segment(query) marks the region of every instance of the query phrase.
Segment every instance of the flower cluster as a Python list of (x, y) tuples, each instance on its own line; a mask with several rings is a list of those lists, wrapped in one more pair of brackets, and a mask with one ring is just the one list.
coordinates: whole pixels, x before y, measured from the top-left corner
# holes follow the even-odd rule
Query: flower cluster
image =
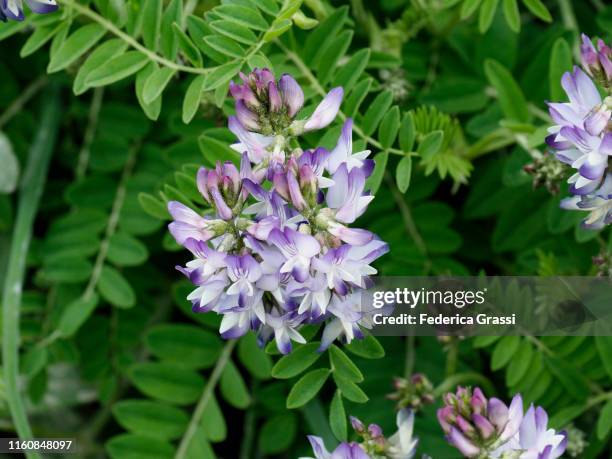
[[(22, 0), (0, 0), (0, 21), (5, 22), (9, 19), (12, 20), (21, 21), (24, 19), (23, 6)], [(56, 11), (58, 7), (55, 0), (25, 0), (31, 10), (35, 13), (42, 14), (50, 13)]]
[(284, 75), (277, 81), (268, 69), (257, 69), (247, 75), (242, 75), (242, 84), (231, 83), (230, 91), (236, 102), (236, 115), (229, 118), (229, 127), (239, 140), (231, 147), (242, 155), (239, 169), (232, 162), (218, 163), (214, 169), (201, 168), (197, 175), (197, 186), (203, 197), (214, 210), (214, 215), (204, 216), (176, 201), (169, 202), (168, 209), (174, 220), (168, 227), (175, 240), (192, 252), (195, 258), (179, 269), (198, 287), (188, 296), (195, 312), (213, 311), (222, 315), (220, 334), (226, 338), (236, 338), (254, 329), (261, 344), (274, 337), (281, 353), (291, 352), (291, 341), (305, 342), (298, 329), (303, 325), (325, 323), (321, 348), (325, 348), (339, 336), (349, 341), (362, 336), (361, 326), (371, 326), (369, 313), (361, 308), (361, 291), (369, 284), (369, 276), (377, 272), (369, 265), (388, 250), (388, 246), (369, 231), (349, 227), (366, 209), (373, 197), (365, 192), (366, 179), (372, 172), (373, 162), (367, 159), (369, 151), (352, 154), (352, 120), (346, 120), (336, 147), (331, 151), (321, 148), (304, 151), (296, 146), (295, 135), (325, 127), (333, 121), (339, 109), (343, 94), (342, 88), (333, 88), (307, 119), (296, 119), (304, 101), (302, 89), (290, 75)]
[(438, 410), (438, 419), (450, 444), (457, 448), (465, 457), (482, 459), (489, 458), (516, 459), (556, 459), (562, 455), (567, 446), (567, 435), (548, 428), (548, 416), (544, 408), (532, 406), (524, 413), (522, 399), (519, 393), (512, 400), (509, 407), (497, 398), (487, 399), (479, 388), (473, 389), (459, 387), (455, 394), (447, 393), (444, 397), (445, 406)]
[(415, 373), (408, 379), (396, 377), (393, 384), (396, 391), (386, 396), (389, 399), (397, 401), (397, 406), (399, 410), (407, 407), (417, 411), (427, 405), (433, 403), (435, 399), (433, 391), (433, 385), (425, 375), (421, 373)]
[[(584, 222), (586, 228), (598, 229), (612, 222), (612, 171), (609, 164), (609, 159), (612, 154), (612, 125), (611, 121), (612, 109), (612, 50), (600, 40), (596, 48), (588, 37), (584, 35), (581, 49), (582, 63), (587, 73), (577, 67), (571, 72), (565, 73), (562, 78), (562, 86), (569, 98), (569, 103), (549, 103), (550, 114), (556, 124), (549, 128), (548, 145), (556, 151), (556, 158), (572, 167), (576, 172), (569, 179), (571, 196), (562, 202), (562, 208), (591, 212)], [(608, 93), (603, 100), (593, 79)]]
[(314, 436), (308, 436), (316, 459), (412, 459), (416, 452), (418, 439), (413, 437), (414, 413), (407, 409), (397, 412), (397, 421), (398, 431), (388, 438), (385, 437), (380, 426), (371, 423), (367, 428), (358, 418), (350, 417), (352, 427), (360, 438), (360, 442), (341, 442), (332, 453), (328, 452), (321, 438)]

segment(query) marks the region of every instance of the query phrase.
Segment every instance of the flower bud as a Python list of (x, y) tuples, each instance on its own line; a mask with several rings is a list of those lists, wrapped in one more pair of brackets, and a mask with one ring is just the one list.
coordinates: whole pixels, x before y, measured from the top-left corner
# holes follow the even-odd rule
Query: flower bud
[(590, 38), (586, 35), (582, 33), (582, 43), (580, 47), (581, 61), (582, 65), (586, 72), (606, 88), (610, 88), (612, 81), (612, 49), (604, 43), (601, 39), (597, 41), (597, 49), (593, 44)]

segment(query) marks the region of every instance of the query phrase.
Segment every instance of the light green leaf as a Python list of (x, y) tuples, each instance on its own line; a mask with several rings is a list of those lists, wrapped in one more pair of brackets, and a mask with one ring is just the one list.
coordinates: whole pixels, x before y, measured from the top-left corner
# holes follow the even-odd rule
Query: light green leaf
[(376, 97), (364, 115), (362, 123), (362, 129), (366, 135), (370, 135), (374, 133), (380, 122), (391, 106), (394, 97), (390, 91), (383, 91)]
[(329, 422), (331, 429), (335, 437), (340, 441), (346, 441), (347, 437), (347, 429), (346, 414), (342, 398), (342, 394), (338, 389), (336, 391), (330, 405)]
[(240, 373), (232, 361), (230, 359), (225, 367), (220, 380), (220, 385), (221, 393), (226, 401), (233, 406), (240, 409), (245, 409), (251, 402), (251, 398), (244, 381)]
[(597, 423), (597, 435), (598, 439), (603, 441), (608, 435), (612, 429), (612, 400), (609, 400), (604, 406), (601, 411)]
[(393, 144), (397, 136), (400, 125), (400, 114), (399, 107), (395, 106), (384, 115), (379, 127), (379, 140), (384, 149), (390, 148)]
[(146, 116), (151, 120), (156, 121), (161, 113), (162, 101), (162, 96), (161, 94), (155, 99), (151, 103), (147, 103), (144, 99), (144, 93), (147, 82), (151, 76), (155, 74), (158, 70), (157, 65), (153, 62), (148, 63), (141, 71), (139, 71), (136, 77), (135, 88), (137, 99)]
[(412, 156), (404, 156), (399, 162), (396, 171), (396, 181), (398, 188), (401, 193), (405, 193), (409, 187), (412, 174)]
[(167, 442), (147, 436), (132, 434), (122, 434), (111, 438), (106, 442), (105, 447), (108, 454), (111, 459), (172, 459), (174, 455), (174, 447)]
[(564, 101), (567, 97), (561, 85), (561, 78), (564, 73), (572, 70), (573, 59), (571, 49), (568, 43), (563, 37), (559, 37), (555, 42), (553, 46), (550, 59), (549, 72), (550, 92), (551, 100), (556, 101)]
[(291, 411), (286, 413), (282, 413), (268, 419), (263, 425), (259, 433), (259, 448), (262, 453), (268, 455), (272, 455), (281, 453), (287, 450), (292, 444), (296, 436), (297, 428), (297, 422), (296, 415)]
[(89, 74), (95, 70), (101, 67), (109, 61), (126, 51), (127, 45), (122, 39), (111, 39), (106, 41), (93, 50), (81, 66), (75, 78), (73, 85), (73, 91), (75, 95), (79, 95), (85, 92), (90, 87), (85, 84), (85, 82)]
[(258, 37), (251, 30), (244, 26), (228, 20), (217, 20), (211, 22), (209, 25), (212, 30), (235, 41), (239, 42), (248, 46), (256, 42)]
[(355, 339), (345, 346), (345, 349), (358, 356), (369, 359), (378, 359), (385, 356), (385, 350), (375, 337), (368, 335), (361, 339)]
[(526, 100), (519, 86), (509, 71), (500, 63), (489, 58), (485, 63), (485, 73), (489, 81), (497, 91), (498, 100), (506, 118), (514, 121), (525, 122), (529, 122), (530, 118)]
[(355, 85), (363, 73), (369, 61), (371, 52), (369, 48), (365, 48), (358, 51), (351, 57), (347, 63), (339, 67), (339, 68), (333, 82), (333, 87), (342, 86), (344, 89), (345, 93), (348, 93)]
[(244, 49), (240, 45), (228, 38), (220, 35), (209, 35), (204, 37), (204, 42), (212, 48), (218, 52), (222, 54), (231, 58), (235, 58), (240, 59), (245, 53)]
[(490, 27), (494, 17), (499, 1), (500, 0), (484, 0), (479, 13), (479, 29), (480, 33), (485, 33)]
[(150, 329), (145, 336), (145, 341), (147, 348), (152, 354), (165, 361), (172, 362), (178, 365), (194, 369), (208, 368), (214, 364), (221, 351), (221, 342), (217, 335), (193, 325), (183, 324), (161, 324)]
[(289, 409), (293, 409), (301, 407), (315, 397), (320, 390), (330, 374), (330, 370), (325, 368), (313, 370), (302, 377), (292, 388), (287, 398), (286, 407)]
[(281, 35), (291, 28), (292, 24), (292, 21), (288, 19), (284, 19), (280, 20), (275, 20), (270, 29), (264, 34), (263, 39), (264, 42), (269, 42), (273, 40)]
[(94, 70), (89, 73), (85, 80), (85, 84), (90, 87), (97, 87), (109, 85), (134, 74), (146, 65), (148, 61), (147, 57), (143, 54), (137, 51), (129, 51), (112, 59), (105, 64)]
[(364, 380), (363, 375), (359, 369), (347, 355), (337, 346), (332, 344), (328, 350), (330, 358), (331, 367), (334, 372), (354, 382), (360, 382)]
[(187, 405), (193, 403), (198, 400), (204, 387), (204, 380), (197, 372), (174, 364), (166, 363), (139, 363), (132, 366), (129, 371), (129, 376), (135, 387), (148, 396), (156, 399), (179, 405)]
[(206, 78), (206, 75), (197, 75), (189, 85), (184, 97), (182, 113), (182, 121), (186, 124), (190, 123), (199, 108), (201, 99), (203, 94), (203, 90)]
[(411, 152), (414, 146), (415, 136), (416, 136), (414, 122), (414, 118), (412, 112), (407, 112), (404, 116), (402, 120), (399, 132), (399, 143), (401, 150), (407, 153)]
[(265, 380), (271, 378), (272, 362), (270, 356), (266, 354), (264, 350), (257, 345), (257, 339), (254, 333), (249, 333), (241, 338), (238, 344), (238, 356), (242, 364), (255, 378)]
[(479, 6), (482, 0), (464, 0), (460, 13), (461, 19), (466, 19), (471, 16), (474, 12)]
[(344, 398), (356, 403), (363, 403), (367, 402), (369, 398), (367, 396), (359, 386), (358, 386), (352, 381), (338, 373), (334, 373), (333, 378), (338, 388), (342, 394)]
[(53, 56), (50, 61), (47, 68), (47, 73), (52, 73), (64, 69), (73, 63), (99, 41), (104, 35), (106, 31), (102, 26), (93, 23), (81, 27), (68, 37)]
[(157, 51), (160, 33), (163, 7), (163, 0), (145, 0), (142, 9), (142, 34), (144, 43), (147, 48), (154, 52)]
[(173, 23), (172, 27), (177, 40), (179, 49), (183, 54), (191, 63), (195, 67), (202, 67), (203, 63), (202, 61), (202, 57), (199, 50), (188, 35), (183, 31), (177, 23)]
[(438, 153), (442, 144), (444, 134), (443, 131), (437, 130), (438, 131), (433, 131), (427, 134), (420, 143), (416, 152), (425, 160), (429, 159), (433, 156)]
[(170, 216), (167, 210), (165, 203), (148, 193), (140, 192), (138, 195), (138, 200), (141, 206), (146, 213), (156, 218), (166, 220), (170, 218)]
[(178, 49), (178, 41), (175, 34), (174, 35), (172, 24), (176, 22), (180, 24), (182, 20), (183, 8), (183, 0), (171, 0), (162, 16), (160, 43), (160, 47), (163, 55), (168, 59), (174, 61), (176, 57)]
[(134, 307), (136, 299), (134, 291), (128, 282), (119, 271), (109, 266), (103, 266), (97, 286), (98, 291), (104, 299), (116, 307), (125, 308)]
[(163, 67), (153, 71), (146, 80), (143, 90), (142, 97), (145, 104), (150, 104), (163, 94), (162, 93), (169, 82), (176, 72), (172, 68)]
[(187, 414), (182, 410), (176, 407), (160, 402), (145, 400), (132, 399), (130, 400), (123, 400), (113, 405), (112, 410), (113, 415), (119, 424), (124, 428), (134, 433), (153, 438), (165, 440), (172, 440), (180, 437), (186, 429), (189, 421)]
[(312, 342), (299, 347), (283, 357), (276, 363), (272, 369), (272, 376), (279, 379), (287, 379), (297, 376), (317, 361), (321, 355), (321, 353), (317, 351), (320, 345), (320, 342)]
[(20, 51), (20, 57), (24, 58), (34, 53), (48, 42), (57, 33), (66, 25), (62, 22), (55, 23), (57, 24), (45, 25), (36, 27), (23, 46)]
[(207, 91), (215, 89), (220, 86), (226, 83), (234, 77), (240, 69), (241, 65), (241, 62), (228, 62), (228, 63), (221, 65), (217, 67), (211, 72), (207, 75), (206, 80), (204, 86), (204, 90)]
[(58, 331), (62, 337), (66, 338), (72, 336), (92, 314), (96, 307), (99, 299), (95, 293), (86, 298), (79, 298), (70, 303), (63, 311), (59, 321)]
[(541, 0), (523, 0), (523, 2), (528, 9), (536, 16), (546, 22), (552, 22), (552, 17), (550, 13), (546, 7)]
[(224, 4), (213, 9), (214, 13), (220, 17), (229, 21), (254, 30), (265, 31), (268, 29), (268, 24), (258, 11), (255, 9), (236, 4)]
[(375, 167), (373, 172), (371, 176), (367, 179), (366, 184), (366, 189), (370, 189), (373, 194), (375, 194), (379, 188), (382, 182), (386, 168), (387, 163), (389, 154), (388, 151), (384, 151), (377, 154), (374, 159), (375, 161)]
[(510, 361), (517, 351), (521, 342), (521, 338), (517, 336), (504, 336), (496, 345), (491, 358), (491, 370), (498, 370), (506, 366)]
[(148, 249), (144, 244), (134, 237), (122, 232), (116, 232), (110, 239), (107, 255), (107, 258), (113, 263), (119, 266), (135, 266), (140, 265), (146, 261), (148, 257)]
[(353, 35), (352, 31), (348, 30), (341, 33), (333, 40), (326, 47), (322, 54), (317, 67), (317, 74), (321, 83), (322, 84), (326, 84), (331, 78), (336, 68), (337, 64), (349, 48)]
[(503, 9), (506, 20), (512, 31), (519, 33), (521, 25), (519, 8), (518, 7), (517, 0), (503, 0)]

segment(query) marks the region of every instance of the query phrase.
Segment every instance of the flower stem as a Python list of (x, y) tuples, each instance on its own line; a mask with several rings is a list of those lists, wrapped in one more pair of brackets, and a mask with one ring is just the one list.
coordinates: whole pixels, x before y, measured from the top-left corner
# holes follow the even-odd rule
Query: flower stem
[(98, 122), (98, 118), (103, 99), (104, 89), (103, 87), (94, 89), (88, 117), (88, 124), (84, 136), (83, 143), (78, 156), (77, 167), (75, 173), (77, 179), (82, 179), (85, 175), (89, 163), (90, 149), (92, 143), (95, 135)]
[[(59, 125), (59, 89), (54, 86), (48, 91), (44, 100), (41, 118), (37, 134), (31, 147), (25, 172), (22, 179), (19, 202), (2, 297), (2, 350), (3, 370), (9, 407), (16, 430), (21, 439), (31, 439), (32, 434), (19, 386), (20, 306), (26, 266), (26, 258), (32, 235), (32, 228), (45, 181)], [(30, 452), (25, 454), (28, 459), (41, 457), (35, 452)]]
[(11, 104), (0, 116), (0, 129), (18, 113), (19, 113), (23, 106), (43, 88), (48, 82), (48, 76), (43, 75), (32, 82)]
[(187, 455), (188, 449), (200, 423), (204, 412), (209, 402), (213, 395), (214, 390), (228, 362), (232, 352), (236, 344), (236, 340), (230, 340), (225, 345), (220, 355), (208, 381), (205, 387), (201, 397), (197, 404), (187, 429), (181, 441), (174, 459), (184, 459)]

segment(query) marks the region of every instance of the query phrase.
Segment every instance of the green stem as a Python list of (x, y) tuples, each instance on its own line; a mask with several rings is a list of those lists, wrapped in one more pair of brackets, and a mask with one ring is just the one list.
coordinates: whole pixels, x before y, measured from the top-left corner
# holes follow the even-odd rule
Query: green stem
[[(21, 439), (31, 439), (32, 435), (19, 385), (20, 306), (26, 266), (26, 258), (32, 235), (32, 228), (42, 193), (59, 126), (59, 90), (54, 86), (48, 93), (43, 103), (43, 110), (37, 133), (30, 151), (27, 165), (20, 188), (20, 196), (6, 276), (4, 281), (2, 317), (2, 348), (3, 368), (8, 404), (17, 433)], [(28, 459), (41, 457), (35, 452), (26, 453)]]
[(408, 380), (412, 375), (414, 370), (415, 356), (414, 348), (415, 346), (415, 335), (410, 335), (406, 337), (405, 350), (405, 360), (404, 377)]
[(179, 447), (174, 459), (184, 459), (187, 455), (188, 450), (192, 440), (200, 424), (204, 412), (209, 402), (213, 395), (215, 387), (221, 376), (230, 358), (232, 351), (236, 344), (236, 340), (230, 340), (225, 345), (220, 355), (214, 368), (195, 409), (190, 422), (186, 431), (180, 442)]
[[(148, 59), (161, 65), (179, 71), (195, 74), (208, 74), (219, 68), (220, 66), (201, 68), (192, 67), (176, 63), (150, 50), (128, 34), (124, 32), (114, 24), (86, 6), (82, 5), (75, 0), (59, 0), (65, 5), (73, 8), (78, 13), (85, 16), (101, 25), (108, 31), (122, 40), (134, 49), (145, 55)], [(258, 41), (249, 50), (244, 57), (236, 58), (231, 62), (239, 62), (243, 64), (261, 48), (264, 43), (261, 39), (265, 33), (263, 33)], [(230, 62), (223, 64), (226, 65)]]
[(93, 93), (92, 99), (88, 116), (88, 124), (84, 136), (83, 143), (78, 156), (77, 167), (75, 173), (77, 179), (82, 179), (85, 175), (89, 163), (90, 149), (92, 143), (95, 135), (98, 122), (98, 118), (102, 103), (104, 91), (104, 88), (96, 88)]
[(44, 75), (35, 80), (20, 94), (18, 98), (14, 100), (8, 108), (4, 111), (0, 117), (0, 129), (18, 113), (29, 100), (37, 94), (39, 90), (43, 88), (48, 82), (48, 77)]

